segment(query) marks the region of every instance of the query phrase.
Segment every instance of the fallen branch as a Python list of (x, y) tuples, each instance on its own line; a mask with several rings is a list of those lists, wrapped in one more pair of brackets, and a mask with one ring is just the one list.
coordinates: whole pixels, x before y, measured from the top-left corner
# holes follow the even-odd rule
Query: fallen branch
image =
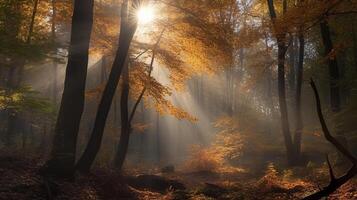
[(357, 173), (357, 159), (349, 152), (347, 148), (340, 143), (331, 134), (327, 126), (322, 112), (320, 99), (318, 91), (313, 79), (311, 79), (310, 84), (314, 92), (319, 120), (322, 127), (323, 133), (325, 138), (340, 152), (347, 158), (348, 158), (353, 165), (347, 172), (347, 173), (338, 178), (335, 177), (330, 161), (327, 156), (327, 162), (329, 167), (330, 179), (330, 183), (325, 187), (321, 190), (302, 199), (305, 200), (316, 200), (330, 195), (349, 180), (354, 177)]

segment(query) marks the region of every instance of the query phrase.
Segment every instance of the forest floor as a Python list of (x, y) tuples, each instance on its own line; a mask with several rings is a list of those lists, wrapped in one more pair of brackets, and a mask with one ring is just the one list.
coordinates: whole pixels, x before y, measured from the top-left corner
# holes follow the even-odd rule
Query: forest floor
[[(40, 167), (43, 163), (42, 160), (34, 157), (17, 155), (9, 155), (7, 156), (0, 156), (0, 200), (22, 200), (33, 199), (37, 200), (48, 199), (64, 200), (71, 199), (77, 200), (112, 199), (164, 200), (207, 199), (237, 200), (264, 199), (298, 199), (312, 192), (318, 188), (317, 184), (306, 174), (301, 178), (292, 177), (290, 172), (286, 172), (280, 177), (273, 168), (264, 175), (259, 177), (243, 172), (224, 172), (216, 173), (203, 171), (194, 173), (182, 172), (176, 172), (161, 174), (141, 175), (128, 173), (125, 177), (107, 169), (95, 170), (89, 175), (83, 176), (77, 176), (75, 180), (62, 180), (46, 178), (42, 177), (38, 172)], [(357, 199), (357, 180), (353, 179), (328, 198), (331, 200), (340, 199)], [(319, 175), (313, 174), (314, 178), (319, 179)], [(325, 175), (322, 179), (326, 179)]]

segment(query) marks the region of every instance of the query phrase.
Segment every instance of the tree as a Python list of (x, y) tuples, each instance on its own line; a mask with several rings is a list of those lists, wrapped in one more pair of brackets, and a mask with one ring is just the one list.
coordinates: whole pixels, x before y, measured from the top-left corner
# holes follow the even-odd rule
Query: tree
[[(45, 28), (47, 26), (43, 22), (46, 15), (39, 10), (46, 8), (45, 3), (41, 4), (37, 1), (28, 0), (24, 1), (5, 1), (0, 4), (1, 17), (0, 34), (2, 42), (0, 46), (1, 63), (0, 67), (3, 75), (1, 82), (1, 91), (4, 92), (2, 97), (5, 98), (4, 107), (1, 112), (6, 129), (4, 134), (4, 141), (10, 148), (17, 144), (15, 140), (19, 133), (26, 134), (26, 120), (23, 116), (24, 112), (36, 108), (44, 109), (37, 106), (30, 108), (29, 105), (34, 103), (34, 92), (29, 86), (25, 85), (24, 79), (26, 78), (25, 69), (25, 65), (31, 65), (33, 62), (41, 60), (49, 51), (48, 45), (49, 41), (47, 40), (48, 32)], [(37, 105), (41, 104), (42, 99), (38, 99)]]
[[(297, 39), (298, 47), (297, 58), (296, 75), (295, 80), (296, 78), (295, 99), (295, 132), (293, 141), (294, 143), (295, 155), (297, 155), (301, 158), (301, 143), (303, 131), (303, 127), (302, 106), (302, 91), (303, 77), (304, 69), (305, 47), (304, 22), (300, 22), (298, 26), (297, 27)], [(297, 8), (300, 9), (304, 9), (304, 1), (298, 1)]]
[(305, 40), (304, 36), (302, 32), (300, 32), (298, 36), (299, 45), (298, 60), (296, 75), (296, 81), (295, 102), (295, 112), (296, 116), (295, 117), (296, 122), (295, 129), (294, 140), (295, 154), (300, 156), (301, 152), (301, 141), (303, 129), (302, 115), (301, 98), (303, 75), (304, 67), (303, 69), (304, 62), (305, 44)]
[(121, 115), (121, 134), (115, 157), (115, 159), (114, 166), (120, 170), (124, 162), (128, 147), (130, 134), (131, 132), (131, 128), (129, 118), (128, 104), (129, 98), (129, 67), (128, 60), (127, 60), (123, 70), (122, 88), (122, 92), (120, 101)]
[[(129, 84), (129, 66), (128, 63), (124, 71), (123, 79), (123, 83), (121, 99), (121, 125), (122, 123), (121, 130), (121, 135), (114, 160), (114, 164), (115, 168), (121, 170), (124, 163), (127, 152), (129, 141), (130, 134), (132, 133), (132, 122), (138, 106), (141, 102), (146, 91), (148, 86), (144, 84), (144, 86), (132, 109), (130, 116), (128, 111), (129, 89), (130, 89)], [(161, 33), (157, 41), (152, 50), (152, 55), (149, 68), (148, 76), (151, 77), (152, 72), (156, 54), (156, 51), (166, 29), (165, 27)], [(135, 59), (139, 59), (138, 55)]]
[(79, 127), (84, 105), (84, 97), (86, 81), (90, 39), (93, 21), (93, 10), (94, 0), (76, 0), (74, 3), (74, 7), (72, 19), (72, 25), (70, 46), (68, 52), (68, 61), (66, 69), (66, 73), (63, 93), (55, 130), (55, 134), (53, 144), (53, 148), (51, 153), (51, 157), (45, 168), (46, 172), (62, 176), (72, 175), (75, 161), (77, 138)]
[(280, 114), (281, 119), (281, 123), (287, 155), (288, 163), (291, 165), (295, 165), (295, 162), (298, 160), (295, 154), (293, 143), (291, 136), (289, 122), (288, 117), (288, 113), (286, 99), (285, 76), (285, 55), (287, 50), (286, 37), (286, 30), (279, 30), (277, 27), (277, 16), (273, 0), (268, 0), (268, 7), (270, 15), (275, 31), (275, 37), (277, 41), (278, 49), (278, 81), (279, 103)]
[[(164, 48), (157, 49), (157, 57), (160, 63), (168, 69), (172, 88), (163, 85), (155, 80), (151, 77), (147, 77), (147, 73), (141, 74), (130, 81), (138, 83), (141, 86), (145, 85), (149, 86), (144, 93), (142, 98), (146, 100), (149, 95), (154, 100), (149, 103), (161, 114), (169, 114), (181, 119), (195, 120), (192, 116), (173, 105), (166, 97), (171, 95), (171, 89), (184, 90), (184, 82), (192, 76), (200, 73), (203, 71), (219, 71), (215, 63), (226, 55), (227, 46), (226, 45), (227, 39), (222, 37), (224, 33), (223, 27), (218, 26), (216, 21), (206, 23), (204, 19), (208, 19), (211, 13), (206, 11), (200, 15), (201, 10), (196, 10), (193, 3), (185, 0), (183, 4), (173, 1), (166, 1), (161, 4), (171, 11), (167, 14), (171, 24), (166, 22), (158, 23), (159, 31), (162, 24), (167, 25), (170, 33)], [(133, 16), (132, 9), (130, 9), (128, 14), (121, 17), (119, 44), (112, 69), (111, 76), (104, 90), (101, 101), (97, 111), (95, 126), (88, 144), (82, 156), (77, 163), (77, 169), (80, 171), (88, 171), (94, 160), (100, 148), (107, 117), (111, 104), (111, 96), (114, 92), (120, 78), (124, 57), (122, 51), (127, 52), (130, 41), (135, 31), (136, 23), (129, 20), (125, 22), (126, 15)], [(134, 51), (141, 48), (147, 49), (148, 45), (133, 41), (131, 49)], [(130, 86), (137, 89), (131, 90), (132, 94), (138, 98), (143, 88), (131, 84)], [(201, 55), (209, 55), (208, 59)], [(208, 60), (215, 61), (209, 64)], [(145, 64), (138, 64), (142, 66), (148, 66)], [(136, 3), (134, 0), (134, 10)], [(206, 6), (211, 6), (208, 2)], [(135, 19), (134, 16), (129, 19)], [(136, 66), (134, 71), (138, 69)], [(211, 38), (214, 42), (210, 41)]]
[(134, 4), (128, 7), (128, 1), (124, 1), (122, 5), (121, 14), (121, 26), (119, 39), (118, 43), (118, 47), (112, 69), (110, 73), (109, 78), (104, 90), (97, 112), (93, 130), (87, 146), (83, 154), (79, 160), (76, 166), (76, 170), (83, 172), (88, 172), (93, 163), (98, 152), (100, 148), (106, 121), (115, 93), (122, 71), (125, 66), (125, 61), (127, 57), (130, 45), (137, 28), (137, 22), (134, 16), (134, 9), (140, 5), (138, 1), (131, 2)]
[(318, 117), (321, 125), (324, 136), (328, 141), (352, 163), (352, 167), (343, 175), (337, 178), (334, 173), (330, 161), (327, 155), (327, 161), (329, 169), (330, 177), (330, 183), (325, 187), (319, 191), (308, 196), (303, 199), (306, 200), (311, 200), (320, 199), (327, 196), (331, 194), (335, 191), (341, 186), (354, 177), (357, 173), (357, 160), (346, 147), (335, 138), (331, 134), (324, 119), (322, 111), (320, 99), (318, 91), (313, 79), (311, 79), (310, 84), (313, 90), (315, 97)]
[[(11, 68), (9, 76), (10, 75), (8, 83), (8, 87), (12, 89), (13, 90), (18, 89), (21, 85), (21, 84), (23, 77), (24, 69), (26, 61), (23, 57), (17, 64), (18, 65)], [(12, 145), (12, 137), (15, 133), (16, 128), (19, 124), (19, 117), (17, 112), (9, 108), (8, 112), (8, 116), (7, 139), (8, 144)], [(28, 46), (30, 45), (34, 27), (36, 14), (37, 14), (38, 4), (38, 0), (35, 0), (33, 6), (29, 28), (26, 38), (25, 45)]]
[(332, 42), (330, 30), (327, 19), (323, 19), (320, 23), (321, 36), (325, 50), (324, 54), (327, 60), (329, 68), (330, 84), (330, 100), (331, 110), (334, 112), (338, 112), (340, 109), (340, 94), (339, 83), (340, 73), (337, 61), (336, 55), (334, 55), (334, 49), (333, 42)]

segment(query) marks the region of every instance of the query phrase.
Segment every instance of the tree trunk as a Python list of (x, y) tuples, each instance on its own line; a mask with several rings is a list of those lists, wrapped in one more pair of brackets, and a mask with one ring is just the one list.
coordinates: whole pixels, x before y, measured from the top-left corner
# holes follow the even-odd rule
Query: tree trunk
[(129, 71), (128, 60), (127, 63), (123, 70), (123, 85), (121, 97), (120, 101), (121, 115), (121, 134), (115, 158), (114, 165), (117, 169), (121, 170), (125, 160), (129, 143), (129, 139), (131, 130), (129, 119), (128, 105), (129, 95)]
[(302, 118), (301, 101), (302, 80), (303, 78), (303, 66), (304, 58), (305, 44), (304, 35), (300, 33), (299, 38), (299, 55), (297, 68), (296, 73), (296, 84), (295, 105), (295, 115), (296, 124), (294, 138), (295, 156), (296, 154), (297, 158), (301, 158), (301, 141), (303, 126)]
[[(285, 71), (285, 59), (287, 48), (285, 40), (286, 38), (286, 31), (282, 30), (277, 30), (276, 25), (276, 21), (277, 15), (275, 9), (273, 0), (267, 0), (268, 8), (272, 22), (274, 26), (275, 31), (279, 32), (275, 33), (278, 45), (278, 87), (279, 105), (281, 121), (281, 126), (285, 145), (287, 153), (287, 160), (289, 165), (296, 165), (297, 158), (294, 149), (294, 145), (291, 137), (289, 121), (288, 116), (288, 112), (286, 98), (286, 94)], [(285, 14), (287, 7), (287, 1), (283, 0), (283, 14)]]
[(339, 70), (336, 55), (332, 55), (334, 49), (329, 26), (327, 21), (323, 20), (320, 24), (321, 34), (323, 42), (323, 44), (325, 48), (325, 55), (326, 59), (328, 59), (329, 72), (330, 80), (330, 102), (331, 110), (334, 112), (338, 112), (340, 109), (340, 101), (339, 74)]
[[(129, 141), (130, 135), (132, 132), (132, 128), (131, 126), (137, 109), (148, 87), (145, 85), (140, 94), (134, 105), (129, 116), (128, 109), (129, 88), (129, 63), (127, 63), (127, 68), (124, 74), (123, 81), (123, 89), (121, 99), (121, 120), (122, 126), (121, 135), (116, 154), (114, 162), (114, 166), (119, 170), (121, 170), (124, 163), (127, 152)], [(158, 46), (166, 29), (165, 27), (161, 32), (157, 41), (153, 48), (152, 58), (151, 59), (149, 68), (148, 77), (150, 78), (152, 72)], [(143, 140), (142, 136), (140, 141), (142, 146)], [(143, 120), (144, 118), (144, 110), (143, 112)], [(125, 122), (127, 124), (124, 127)], [(138, 58), (140, 57), (136, 57), (136, 59)]]
[(294, 159), (293, 143), (291, 138), (289, 122), (288, 118), (288, 114), (286, 98), (286, 94), (285, 73), (285, 62), (286, 46), (284, 40), (283, 42), (279, 35), (278, 38), (278, 86), (279, 102), (279, 106), (281, 118), (281, 123), (287, 155), (288, 164), (290, 165), (294, 165), (294, 163), (295, 157)]
[[(129, 48), (135, 32), (137, 27), (137, 21), (132, 22), (132, 17), (130, 16), (128, 18), (127, 4), (124, 4), (122, 7), (121, 28), (118, 45), (119, 45), (116, 55), (109, 77), (108, 81), (103, 92), (101, 100), (99, 104), (91, 137), (85, 150), (82, 156), (79, 160), (76, 166), (76, 169), (81, 172), (88, 172), (95, 159), (96, 156), (99, 151), (107, 118), (120, 77), (123, 69), (125, 65), (125, 61), (128, 54)], [(130, 12), (129, 15), (132, 15)]]
[(93, 0), (75, 0), (74, 9), (72, 20), (72, 28), (68, 59), (62, 99), (55, 129), (55, 133), (51, 155), (51, 159), (47, 163), (47, 172), (62, 176), (72, 175), (75, 161), (77, 138), (80, 122), (84, 107), (85, 87), (87, 72), (90, 39), (93, 21)]
[(295, 35), (294, 37), (293, 35), (291, 44), (289, 47), (287, 51), (287, 65), (288, 71), (286, 76), (287, 80), (287, 84), (288, 90), (287, 88), (288, 94), (288, 96), (293, 98), (295, 96), (296, 82), (295, 83), (296, 77), (296, 58), (297, 54), (296, 45), (297, 45), (295, 41), (296, 39)]

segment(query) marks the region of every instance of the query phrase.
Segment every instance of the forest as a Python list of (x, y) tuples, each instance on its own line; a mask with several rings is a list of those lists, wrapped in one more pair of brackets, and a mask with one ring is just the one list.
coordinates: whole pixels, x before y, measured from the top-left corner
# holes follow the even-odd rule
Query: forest
[(328, 200), (357, 200), (357, 0), (0, 0), (0, 200), (217, 200)]

